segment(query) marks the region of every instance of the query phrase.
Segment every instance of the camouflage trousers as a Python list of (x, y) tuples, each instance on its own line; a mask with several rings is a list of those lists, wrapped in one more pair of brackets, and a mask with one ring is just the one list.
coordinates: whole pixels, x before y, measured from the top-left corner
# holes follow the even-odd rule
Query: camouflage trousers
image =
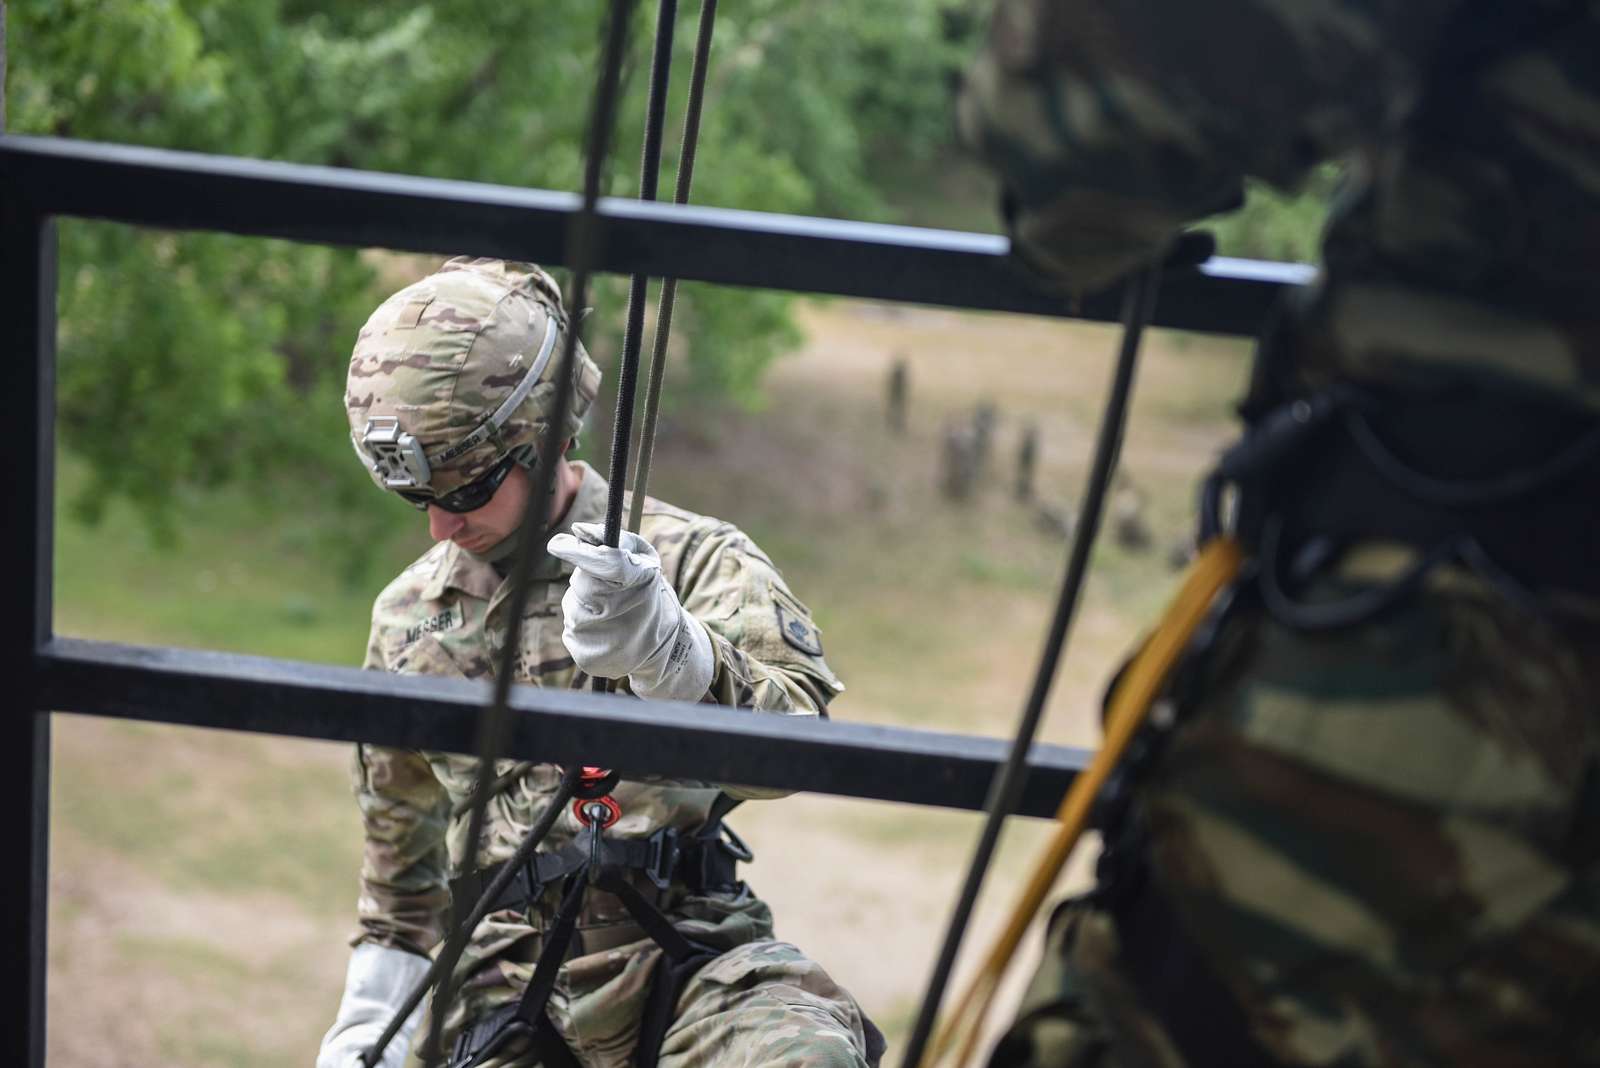
[[(793, 945), (765, 939), (739, 946), (709, 961), (691, 978), (678, 1000), (676, 1016), (663, 1039), (658, 1065), (662, 1068), (866, 1068), (881, 1054), (881, 1040), (855, 999)], [(660, 954), (651, 944), (643, 944), (569, 961), (548, 1008), (552, 1021), (583, 1068), (626, 1068), (631, 1064), (638, 1030), (639, 976), (650, 970), (649, 956)], [(524, 1044), (511, 1043), (504, 1053), (484, 1061), (484, 1068), (531, 1068), (540, 1061)], [(570, 980), (600, 969), (615, 973), (613, 981), (578, 993)], [(607, 1014), (602, 1008), (609, 999), (622, 1011)]]
[[(1241, 1028), (1264, 1059), (1285, 1065), (1421, 1066), (1600, 1064), (1600, 736), (1600, 624), (1535, 617), (1482, 592), (1454, 586), (1430, 591), (1379, 620), (1337, 632), (1295, 632), (1246, 607), (1224, 625), (1182, 714), (1137, 785), (1124, 829), (1142, 868), (1171, 922), (1242, 1020)], [(1176, 1041), (1148, 994), (1165, 989), (1173, 1017), (1184, 1011), (1184, 991), (1129, 966), (1141, 924), (1123, 919), (1114, 886), (1057, 910), (1049, 929), (1046, 955), (1015, 1021), (992, 1055), (991, 1068), (1192, 1068), (1216, 1062), (1216, 1045)]]

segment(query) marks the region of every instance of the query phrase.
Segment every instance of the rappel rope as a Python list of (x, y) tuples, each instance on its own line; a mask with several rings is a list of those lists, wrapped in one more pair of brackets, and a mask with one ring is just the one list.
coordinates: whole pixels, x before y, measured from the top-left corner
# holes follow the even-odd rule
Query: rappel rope
[[(652, 358), (647, 378), (644, 421), (642, 426), (627, 529), (635, 533), (639, 530), (646, 495), (656, 433), (659, 406), (677, 288), (677, 278), (664, 278), (660, 292), (654, 331)], [(681, 205), (689, 202), (717, 5), (717, 0), (702, 0), (676, 179), (674, 203)]]
[(1038, 668), (1006, 761), (992, 783), (986, 806), (986, 819), (959, 898), (953, 912), (902, 1063), (904, 1068), (925, 1068), (924, 1055), (959, 948), (996, 847), (1004, 819), (1015, 810), (1025, 781), (1027, 752), (1034, 740), (1087, 573), (1090, 554), (1100, 526), (1104, 503), (1119, 456), (1141, 339), (1155, 306), (1161, 267), (1153, 266), (1131, 278), (1125, 288), (1121, 314), (1122, 338), (1114, 375), (1097, 436), (1089, 478), (1055, 612)]
[[(634, 0), (611, 0), (602, 51), (602, 65), (587, 133), (585, 174), (581, 202), (568, 231), (565, 259), (573, 274), (571, 309), (564, 338), (554, 407), (540, 442), (541, 457), (559, 456), (574, 389), (572, 378), (583, 309), (587, 301), (589, 276), (598, 242), (597, 201), (615, 117), (621, 69)], [(554, 485), (555, 463), (538, 463), (533, 488), (523, 514), (510, 579), (508, 632), (495, 677), (493, 697), (480, 725), (477, 772), (468, 827), (466, 864), (475, 866), (498, 755), (504, 748), (509, 728), (509, 698), (535, 561), (545, 560), (549, 524), (548, 505)], [(440, 1061), (439, 1038), (453, 993), (452, 974), (472, 930), (464, 925), (450, 932), (436, 959), (437, 982), (421, 1061), (431, 1067)], [(369, 1055), (368, 1068), (377, 1062)]]
[[(649, 278), (643, 273), (631, 275), (625, 330), (619, 368), (616, 415), (614, 420), (609, 489), (604, 530), (605, 545), (617, 547), (622, 527), (622, 508), (635, 410), (635, 396)], [(648, 91), (640, 177), (639, 200), (654, 202), (657, 198), (667, 92), (670, 81), (671, 53), (678, 0), (660, 0)], [(595, 678), (594, 690), (603, 691), (609, 688), (610, 680)]]

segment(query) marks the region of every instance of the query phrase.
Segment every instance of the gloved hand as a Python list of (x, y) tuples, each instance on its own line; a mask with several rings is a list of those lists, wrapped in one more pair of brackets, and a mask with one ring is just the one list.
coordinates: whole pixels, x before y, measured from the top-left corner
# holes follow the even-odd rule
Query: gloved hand
[(576, 568), (562, 602), (564, 618), (563, 642), (580, 669), (597, 678), (628, 678), (636, 696), (697, 702), (706, 694), (716, 668), (711, 639), (701, 623), (685, 610), (661, 571), (659, 555), (645, 538), (623, 531), (618, 548), (605, 547), (600, 524), (575, 523), (572, 534), (558, 533), (548, 543), (549, 552)]
[[(1151, 263), (1160, 263), (1164, 272), (1191, 270), (1215, 254), (1216, 236), (1204, 229), (1180, 230), (1181, 218), (1118, 201), (1115, 209), (1095, 195), (1061, 195), (1044, 204), (1026, 208), (1006, 190), (1002, 197), (1002, 213), (1012, 238), (1012, 256), (1037, 283), (1081, 297), (1106, 291)], [(1215, 211), (1231, 210), (1242, 205), (1242, 192), (1236, 203), (1220, 203)]]
[[(345, 988), (335, 1022), (323, 1038), (315, 1068), (360, 1068), (362, 1055), (381, 1034), (410, 991), (430, 967), (429, 959), (410, 952), (372, 943), (362, 943), (351, 953)], [(421, 1015), (420, 1005), (388, 1045), (379, 1063), (382, 1068), (401, 1068)]]

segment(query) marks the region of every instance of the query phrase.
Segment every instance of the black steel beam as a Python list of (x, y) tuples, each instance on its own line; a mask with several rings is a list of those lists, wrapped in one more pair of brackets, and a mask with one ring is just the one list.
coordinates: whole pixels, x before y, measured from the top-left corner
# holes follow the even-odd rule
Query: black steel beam
[(0, 948), (27, 979), (26, 995), (4, 999), (0, 1044), (5, 1062), (37, 1068), (44, 1064), (46, 937), (49, 826), (50, 721), (32, 687), (34, 650), (49, 640), (52, 624), (54, 349), (56, 321), (55, 228), (26, 197), (0, 178), (0, 322), (7, 386), (0, 394), (0, 419), (8, 429), (6, 504), (0, 515), (15, 574), (8, 583), (10, 609), (0, 630), (0, 672), (21, 689), (25, 700), (16, 702), (0, 720), (0, 813), (4, 813), (4, 836), (12, 853), (27, 862), (9, 865), (0, 898), (8, 903), (0, 920)]
[[(517, 258), (559, 265), (579, 199), (573, 194), (58, 139), (0, 136), (0, 174), (20, 185), (49, 213), (176, 229), (221, 231), (318, 243)], [(1009, 260), (1007, 238), (989, 235), (608, 198), (598, 208), (604, 232), (596, 266), (609, 272), (964, 308), (1114, 321), (1121, 297), (1110, 292), (1070, 309), (1061, 297), (1038, 290)], [(1154, 325), (1197, 331), (1254, 335), (1280, 290), (1309, 282), (1310, 267), (1215, 258), (1202, 268), (1165, 282)]]
[[(753, 713), (704, 705), (639, 701), (628, 697), (518, 686), (510, 701), (514, 721), (506, 756), (544, 761), (604, 764), (629, 774), (740, 784), (972, 810), (981, 810), (992, 778), (1007, 749), (1003, 739)], [(489, 693), (483, 680), (407, 676), (239, 655), (55, 638), (38, 657), (39, 700), (53, 710), (216, 728), (469, 753), (474, 751), (477, 725)], [(1021, 814), (1051, 816), (1072, 779), (1093, 755), (1089, 751), (1037, 744), (1031, 754)]]

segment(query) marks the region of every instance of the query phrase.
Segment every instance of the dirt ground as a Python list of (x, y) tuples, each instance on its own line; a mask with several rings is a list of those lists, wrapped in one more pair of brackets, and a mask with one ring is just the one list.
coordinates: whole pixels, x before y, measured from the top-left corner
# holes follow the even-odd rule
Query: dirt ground
[[(686, 409), (667, 418), (653, 491), (680, 504), (740, 522), (768, 549), (821, 622), (830, 661), (850, 688), (833, 709), (839, 719), (1007, 735), (1020, 709), (1042, 642), (1067, 544), (1041, 528), (1036, 505), (1011, 500), (1008, 474), (1023, 425), (1040, 429), (1039, 502), (1070, 511), (1081, 480), (1116, 337), (1110, 328), (832, 301), (802, 308), (807, 344), (771, 371), (765, 409), (709, 421)], [(48, 1044), (52, 1065), (309, 1065), (338, 1000), (352, 919), (359, 838), (342, 746), (57, 716), (54, 731)], [(780, 936), (804, 947), (855, 993), (896, 1043), (910, 1024), (978, 830), (977, 814), (806, 795), (743, 807), (732, 820), (758, 854), (747, 878), (773, 906)], [(1154, 616), (1175, 580), (1166, 549), (1188, 529), (1193, 480), (1227, 436), (1226, 407), (1244, 375), (1243, 347), (1210, 339), (1157, 335), (1149, 346), (1123, 463), (1146, 497), (1155, 543), (1140, 553), (1104, 544), (1051, 701), (1046, 739), (1092, 746), (1101, 691), (1121, 652)], [(935, 492), (941, 426), (986, 400), (999, 412), (991, 474), (973, 503), (953, 506)], [(1041, 821), (1013, 821), (966, 943), (962, 972), (994, 932), (1046, 827)], [(898, 436), (883, 424), (884, 388), (890, 365), (903, 355), (910, 366), (910, 427)], [(1083, 885), (1092, 864), (1092, 845), (1076, 855), (1061, 886)], [(1017, 961), (1007, 1002), (1033, 965)], [(63, 632), (87, 616), (64, 605)]]

